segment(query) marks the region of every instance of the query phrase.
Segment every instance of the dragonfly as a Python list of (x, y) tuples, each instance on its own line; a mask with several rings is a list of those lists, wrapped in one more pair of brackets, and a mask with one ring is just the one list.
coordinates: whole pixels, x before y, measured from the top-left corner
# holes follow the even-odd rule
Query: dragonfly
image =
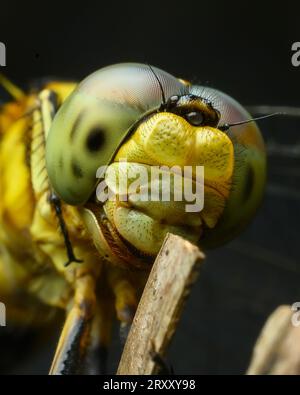
[[(266, 160), (263, 139), (255, 121), (275, 113), (281, 116), (264, 120), (263, 129), (272, 128), (271, 136), (265, 136), (272, 180), (267, 182), (266, 193), (280, 205), (287, 200), (297, 201), (299, 195), (295, 186), (297, 168), (288, 165), (299, 161), (299, 145), (290, 142), (274, 129), (288, 118), (298, 118), (298, 109), (255, 106), (245, 109), (228, 95), (208, 87), (196, 86), (149, 65), (120, 64), (101, 69), (79, 83), (50, 80), (26, 94), (2, 77), (2, 83), (16, 100), (1, 105), (1, 162), (2, 172), (1, 225), (2, 298), (12, 313), (12, 319), (20, 325), (41, 326), (57, 322), (59, 314), (65, 310), (66, 318), (51, 367), (50, 374), (68, 374), (80, 372), (87, 353), (96, 355), (103, 371), (114, 318), (118, 318), (123, 329), (129, 327), (151, 265), (167, 232), (179, 234), (204, 248), (217, 246), (232, 239), (226, 246), (208, 253), (208, 261), (227, 250), (239, 259), (251, 259), (284, 271), (298, 273), (297, 263), (288, 258), (279, 231), (277, 247), (282, 249), (280, 254), (273, 249), (274, 239), (265, 237), (256, 242), (256, 225), (248, 228), (247, 237), (240, 233), (254, 216), (264, 195)], [(134, 163), (147, 168), (158, 165), (203, 165), (205, 169), (204, 210), (198, 215), (187, 214), (180, 203), (107, 202), (103, 206), (95, 198), (95, 172), (100, 165), (118, 166), (122, 158), (128, 159), (128, 168)], [(274, 229), (279, 229), (270, 204), (266, 206)], [(213, 265), (209, 265), (198, 285), (203, 285)], [(225, 278), (231, 272), (224, 262)], [(278, 215), (286, 215), (282, 207), (278, 207)], [(294, 220), (298, 204), (293, 204)], [(115, 184), (108, 180), (109, 186), (114, 190)], [(294, 168), (294, 176), (288, 169)]]

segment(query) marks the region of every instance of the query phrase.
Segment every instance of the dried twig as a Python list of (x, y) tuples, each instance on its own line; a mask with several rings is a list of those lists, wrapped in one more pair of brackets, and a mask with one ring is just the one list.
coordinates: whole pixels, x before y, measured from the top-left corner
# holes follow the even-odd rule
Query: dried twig
[(273, 314), (268, 319), (260, 335), (254, 348), (252, 359), (247, 374), (252, 375), (266, 374), (281, 375), (289, 374), (290, 375), (300, 375), (300, 326), (296, 326), (292, 325), (292, 313), (291, 306), (284, 305), (277, 308)]
[(177, 236), (169, 234), (166, 238), (153, 266), (139, 305), (123, 351), (117, 374), (152, 374), (157, 372), (157, 367), (153, 360), (153, 353), (157, 353), (159, 356), (163, 357), (174, 333), (178, 322), (180, 318), (183, 306), (192, 284), (196, 279), (199, 267), (205, 256), (200, 252), (198, 248), (187, 241)]

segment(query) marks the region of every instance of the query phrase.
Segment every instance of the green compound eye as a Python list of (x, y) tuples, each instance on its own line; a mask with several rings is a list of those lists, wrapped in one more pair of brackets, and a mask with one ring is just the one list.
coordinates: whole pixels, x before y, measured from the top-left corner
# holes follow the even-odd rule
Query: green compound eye
[(96, 172), (99, 167), (109, 163), (116, 150), (132, 126), (146, 114), (159, 108), (162, 103), (161, 89), (155, 76), (159, 78), (166, 97), (182, 94), (186, 88), (184, 84), (170, 74), (154, 67), (152, 69), (147, 65), (132, 63), (112, 65), (102, 69), (87, 77), (75, 90), (62, 105), (54, 119), (48, 135), (46, 147), (46, 157), (47, 169), (52, 186), (57, 194), (67, 203), (73, 205), (83, 205), (94, 192), (97, 181)]

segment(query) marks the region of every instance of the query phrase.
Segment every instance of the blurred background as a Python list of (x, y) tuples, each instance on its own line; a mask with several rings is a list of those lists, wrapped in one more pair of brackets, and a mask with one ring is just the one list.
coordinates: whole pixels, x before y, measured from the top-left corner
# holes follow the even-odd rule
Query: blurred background
[[(122, 3), (110, 2), (59, 3), (41, 3), (32, 7), (28, 2), (16, 3), (5, 1), (1, 5), (0, 41), (5, 43), (7, 50), (7, 67), (3, 70), (10, 79), (25, 88), (36, 78), (48, 76), (79, 80), (97, 69), (110, 64), (127, 61), (150, 63), (184, 79), (223, 90), (245, 105), (271, 105), (300, 106), (300, 67), (293, 67), (291, 60), (293, 43), (300, 40), (299, 6), (296, 1), (280, 4), (250, 1), (233, 7), (229, 3), (190, 1)], [(238, 239), (219, 249), (208, 252), (205, 266), (197, 283), (194, 287), (167, 358), (177, 374), (243, 374), (247, 368), (255, 340), (268, 315), (280, 304), (300, 301), (300, 254), (299, 249), (300, 189), (300, 118), (283, 117), (261, 121), (260, 126), (267, 143), (269, 159), (269, 174), (265, 200), (254, 221)], [(50, 329), (42, 341), (33, 333), (13, 330), (9, 327), (0, 330), (0, 373), (35, 374), (47, 373), (59, 332), (57, 328)], [(115, 372), (120, 351), (117, 327), (109, 362), (109, 373)]]

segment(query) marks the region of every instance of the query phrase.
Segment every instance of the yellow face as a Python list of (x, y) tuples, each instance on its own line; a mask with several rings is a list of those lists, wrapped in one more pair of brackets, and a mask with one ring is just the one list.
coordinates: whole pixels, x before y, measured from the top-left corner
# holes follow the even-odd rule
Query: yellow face
[[(186, 201), (175, 201), (172, 195), (169, 202), (163, 201), (132, 201), (130, 194), (130, 188), (132, 184), (128, 181), (128, 198), (126, 202), (120, 201), (106, 203), (104, 207), (109, 219), (116, 227), (121, 236), (144, 253), (153, 255), (157, 253), (163, 239), (167, 232), (172, 232), (183, 236), (194, 242), (198, 242), (203, 231), (203, 227), (214, 228), (223, 210), (230, 191), (234, 164), (234, 151), (232, 142), (226, 135), (217, 129), (209, 126), (197, 127), (191, 125), (184, 118), (172, 113), (165, 112), (154, 115), (140, 125), (129, 140), (120, 149), (115, 158), (115, 163), (111, 166), (124, 168), (123, 160), (127, 160), (128, 173), (133, 165), (137, 168), (143, 166), (150, 175), (152, 166), (166, 166), (171, 169), (175, 166), (179, 166), (183, 171), (185, 166), (190, 166), (193, 170), (193, 176), (195, 176), (196, 166), (204, 166), (205, 174), (205, 207), (201, 212), (193, 213), (186, 212)], [(106, 179), (111, 190), (116, 189), (112, 180)]]

